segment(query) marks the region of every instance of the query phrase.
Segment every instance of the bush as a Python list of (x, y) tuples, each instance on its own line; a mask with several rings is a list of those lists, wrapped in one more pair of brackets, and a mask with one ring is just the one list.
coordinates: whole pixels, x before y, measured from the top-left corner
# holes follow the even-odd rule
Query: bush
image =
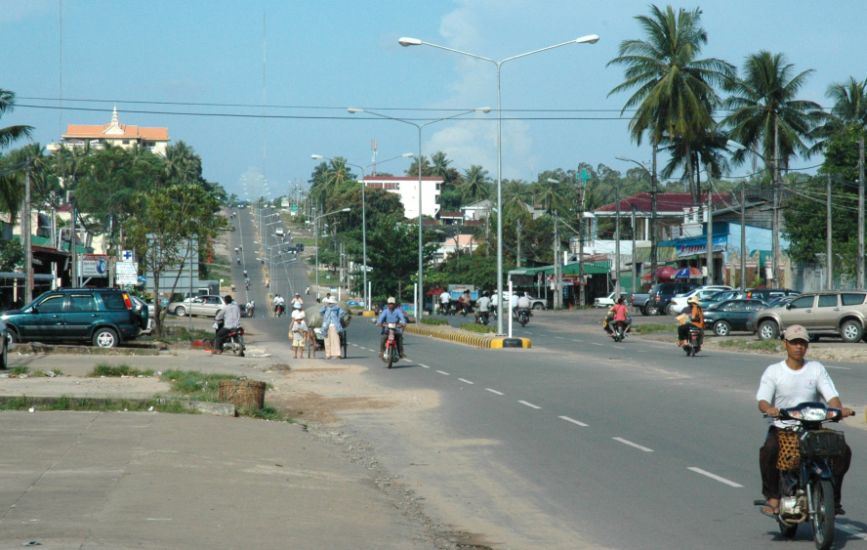
[(218, 401), (219, 383), (222, 380), (240, 380), (238, 376), (227, 374), (211, 374), (189, 371), (169, 370), (162, 373), (161, 380), (170, 382), (172, 387), (172, 391), (178, 393), (185, 395), (191, 399), (203, 401)]
[(420, 324), (433, 325), (447, 325), (448, 323), (447, 321), (443, 319), (429, 318), (422, 318), (420, 322), (422, 323)]
[(99, 364), (93, 369), (89, 375), (91, 377), (117, 377), (126, 376), (131, 377), (144, 376), (149, 377), (154, 375), (154, 371), (149, 369), (145, 370), (142, 370), (130, 367), (127, 365), (118, 365), (116, 366), (104, 364)]
[(489, 326), (479, 324), (474, 322), (472, 323), (465, 323), (460, 326), (461, 329), (473, 332), (485, 334), (492, 333), (496, 333), (496, 327), (488, 325)]

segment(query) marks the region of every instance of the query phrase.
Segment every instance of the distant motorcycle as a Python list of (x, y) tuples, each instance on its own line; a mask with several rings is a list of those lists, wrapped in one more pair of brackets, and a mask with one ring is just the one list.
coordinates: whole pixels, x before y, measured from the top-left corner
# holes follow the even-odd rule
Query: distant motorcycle
[(612, 331), (611, 335), (615, 342), (620, 342), (624, 340), (626, 336), (626, 323), (622, 321), (613, 321), (612, 324)]
[(489, 324), (490, 318), (490, 313), (486, 311), (482, 312), (478, 312), (476, 315), (476, 323), (486, 326)]
[(285, 306), (282, 304), (278, 304), (274, 306), (274, 313), (276, 318), (282, 317), (282, 316), (285, 312)]
[(516, 308), (514, 316), (516, 320), (520, 323), (522, 327), (529, 323), (530, 317), (530, 312), (529, 308)]
[[(242, 357), (246, 356), (245, 355), (244, 331), (243, 326), (230, 330), (223, 345), (222, 351), (230, 351), (235, 355)], [(223, 326), (223, 322), (214, 323), (215, 332), (218, 332)]]
[(688, 337), (686, 343), (683, 348), (687, 356), (694, 356), (701, 350), (701, 346), (703, 342), (703, 331), (701, 328), (691, 325), (689, 328)]

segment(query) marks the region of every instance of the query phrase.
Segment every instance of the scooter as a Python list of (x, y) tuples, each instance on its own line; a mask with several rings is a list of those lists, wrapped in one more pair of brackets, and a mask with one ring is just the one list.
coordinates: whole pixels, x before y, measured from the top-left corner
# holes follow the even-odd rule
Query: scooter
[[(244, 357), (245, 355), (244, 331), (243, 327), (239, 327), (231, 330), (227, 335), (227, 339), (224, 341), (222, 351), (230, 351), (237, 356)], [(215, 332), (217, 332), (224, 326), (222, 321), (214, 324)]]
[(520, 323), (523, 328), (528, 323), (530, 319), (530, 312), (529, 308), (517, 308), (515, 312), (515, 319)]
[[(799, 524), (811, 522), (815, 547), (820, 550), (830, 549), (834, 541), (836, 508), (831, 462), (845, 453), (845, 438), (842, 432), (825, 429), (821, 426), (828, 422), (838, 422), (843, 419), (841, 410), (827, 407), (823, 402), (804, 402), (794, 407), (781, 409), (779, 419), (795, 421), (793, 428), (778, 431), (781, 458), (777, 465), (780, 470), (780, 482), (781, 496), (778, 514), (774, 515), (782, 535), (788, 539), (794, 538)], [(754, 500), (754, 505), (767, 506), (767, 500)]]
[(703, 330), (698, 327), (691, 325), (689, 328), (688, 337), (683, 347), (684, 350), (687, 356), (691, 356), (695, 357), (698, 352), (701, 351), (701, 346), (703, 342)]
[(397, 327), (397, 323), (389, 323), (386, 325), (388, 330), (385, 345), (385, 349), (382, 356), (383, 361), (387, 363), (387, 368), (392, 368), (393, 364), (399, 361), (399, 352), (397, 344), (396, 331)]
[(274, 306), (274, 313), (276, 318), (282, 317), (282, 316), (285, 312), (285, 306), (282, 304), (278, 304)]
[(489, 325), (490, 317), (490, 313), (486, 311), (482, 312), (477, 312), (476, 317), (476, 323), (485, 326)]
[(626, 326), (625, 322), (621, 321), (612, 321), (612, 330), (611, 334), (614, 341), (619, 342), (623, 341), (626, 337)]

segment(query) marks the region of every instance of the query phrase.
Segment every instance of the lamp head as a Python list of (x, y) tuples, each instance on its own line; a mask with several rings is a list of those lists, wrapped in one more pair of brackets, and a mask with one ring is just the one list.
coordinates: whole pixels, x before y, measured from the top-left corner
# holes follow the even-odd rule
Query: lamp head
[(415, 156), (415, 154), (410, 152), (406, 152), (401, 155), (402, 158), (411, 158)]
[(349, 107), (348, 109), (347, 107), (347, 112), (349, 112), (351, 114), (361, 113), (365, 111), (364, 110), (363, 108)]
[(575, 44), (594, 44), (599, 41), (600, 38), (599, 35), (593, 34), (581, 36), (575, 40)]
[(483, 106), (485, 107), (480, 107), (475, 109), (474, 108), (475, 112), (484, 113), (486, 114), (490, 112), (491, 111), (491, 107), (487, 106)]
[(348, 207), (347, 208), (341, 209), (340, 212), (348, 212), (352, 209)]
[(736, 150), (745, 150), (748, 148), (747, 147), (740, 143), (730, 139), (729, 138), (726, 142), (726, 146), (730, 148), (732, 148)]
[(324, 156), (319, 154), (311, 154), (311, 159), (316, 160), (320, 160), (324, 159)]
[(401, 37), (398, 41), (400, 45), (405, 47), (422, 45), (423, 41), (420, 39), (412, 37)]

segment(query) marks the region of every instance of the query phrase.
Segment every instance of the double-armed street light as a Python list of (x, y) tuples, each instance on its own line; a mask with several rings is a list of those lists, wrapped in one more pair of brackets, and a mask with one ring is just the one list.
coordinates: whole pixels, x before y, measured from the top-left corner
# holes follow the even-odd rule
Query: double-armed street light
[(319, 279), (319, 248), (318, 244), (319, 234), (319, 220), (330, 216), (345, 212), (349, 212), (351, 208), (345, 208), (318, 215), (314, 219), (315, 243), (314, 242), (315, 251), (315, 276), (316, 294), (318, 300), (320, 296)]
[(443, 121), (457, 118), (472, 113), (490, 113), (490, 107), (481, 107), (460, 112), (450, 116), (428, 121), (424, 123), (418, 123), (411, 120), (391, 116), (364, 108), (351, 107), (346, 110), (351, 114), (366, 113), (377, 117), (407, 124), (416, 128), (418, 135), (418, 152), (417, 163), (418, 171), (418, 257), (417, 292), (415, 306), (416, 317), (420, 319), (423, 306), (423, 253), (422, 200), (422, 128)]
[[(399, 44), (405, 47), (424, 45), (491, 63), (496, 67), (497, 93), (497, 205), (498, 212), (502, 212), (502, 115), (501, 92), (501, 70), (503, 65), (508, 62), (564, 46), (575, 44), (594, 44), (601, 38), (595, 34), (589, 34), (564, 42), (497, 60), (468, 52), (432, 43), (413, 37), (403, 37), (399, 38)], [(502, 216), (498, 214), (497, 225), (497, 293), (501, 298), (503, 294), (503, 231)], [(499, 299), (497, 307), (497, 334), (503, 335), (503, 300)]]
[[(358, 168), (361, 172), (362, 182), (361, 180), (362, 202), (362, 230), (363, 264), (363, 290), (362, 294), (365, 298), (367, 310), (371, 310), (372, 296), (368, 295), (367, 271), (368, 273), (367, 258), (366, 219), (366, 197), (365, 192), (366, 184), (365, 179), (367, 168), (373, 166), (373, 164), (363, 167), (360, 165), (344, 161), (346, 165)], [(401, 158), (411, 158), (414, 154), (408, 152), (377, 162), (380, 164)], [(327, 160), (332, 161), (334, 157), (328, 157), (318, 154), (311, 154), (312, 160)]]

